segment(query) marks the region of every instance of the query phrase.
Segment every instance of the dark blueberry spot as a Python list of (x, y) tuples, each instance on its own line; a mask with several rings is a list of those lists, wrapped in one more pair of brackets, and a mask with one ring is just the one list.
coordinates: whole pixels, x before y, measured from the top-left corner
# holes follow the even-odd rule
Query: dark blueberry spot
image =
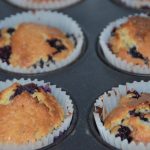
[(149, 10), (150, 8), (149, 6), (142, 6), (141, 8), (145, 10)]
[(44, 64), (44, 62), (45, 61), (41, 60), (40, 60), (39, 64), (40, 62), (40, 67), (43, 68)]
[(32, 94), (37, 90), (39, 89), (37, 85), (33, 83), (29, 83), (31, 84), (22, 85), (18, 86), (19, 87), (15, 90), (14, 94), (10, 97), (10, 100), (17, 96), (18, 95), (19, 95), (24, 92), (26, 91), (27, 92), (31, 94)]
[(49, 55), (48, 57), (48, 61), (50, 61), (55, 64), (55, 62), (52, 57), (52, 56)]
[(120, 137), (121, 139), (122, 140), (127, 139), (129, 143), (132, 141), (132, 137), (130, 136), (131, 132), (131, 131), (128, 127), (124, 126), (121, 125), (119, 129), (118, 130), (118, 135), (117, 133), (116, 137)]
[(46, 93), (51, 93), (51, 89), (50, 89), (49, 85), (44, 85), (46, 86), (40, 86), (39, 88), (43, 89)]
[(7, 62), (9, 65), (9, 58), (11, 54), (11, 47), (10, 46), (6, 46), (2, 48), (0, 48), (0, 57), (2, 61), (3, 62)]
[(130, 47), (129, 53), (132, 57), (137, 58), (144, 59), (143, 55), (141, 54), (137, 51), (136, 47), (132, 47), (131, 49)]
[(140, 96), (141, 98), (141, 96), (138, 92), (134, 90), (135, 91), (127, 91), (127, 94), (135, 94), (131, 97), (133, 98), (137, 98), (137, 100)]
[(74, 46), (77, 46), (77, 40), (75, 36), (73, 35), (75, 34), (66, 34), (66, 37), (72, 39), (74, 43)]
[(135, 110), (131, 110), (133, 111), (129, 111), (129, 113), (131, 116), (135, 116)]
[(7, 30), (7, 34), (8, 32), (11, 36), (15, 31), (15, 29), (13, 28), (8, 28)]
[(116, 27), (114, 28), (113, 29), (111, 33), (111, 36), (114, 36), (117, 29)]
[(141, 118), (139, 119), (142, 120), (146, 122), (150, 121), (147, 119), (149, 118), (145, 118), (143, 113), (139, 112), (137, 112), (134, 110), (130, 111), (129, 110), (129, 114), (132, 116)]
[(61, 40), (57, 39), (50, 39), (52, 40), (47, 40), (47, 43), (52, 47), (56, 49), (57, 51), (52, 54), (54, 55), (61, 52), (61, 51), (66, 50), (66, 48), (63, 44)]
[(137, 51), (137, 50), (135, 46), (131, 48), (130, 49), (128, 53), (134, 58), (138, 58), (143, 60), (145, 64), (148, 64), (149, 60), (148, 58), (144, 58), (144, 57), (141, 53)]
[(143, 118), (145, 117), (141, 118), (140, 119), (146, 122), (149, 122), (148, 118)]

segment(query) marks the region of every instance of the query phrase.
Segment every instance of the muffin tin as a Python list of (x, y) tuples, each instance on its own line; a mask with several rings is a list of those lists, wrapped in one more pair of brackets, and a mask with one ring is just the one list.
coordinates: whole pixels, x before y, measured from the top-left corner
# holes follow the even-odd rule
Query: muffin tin
[[(54, 84), (64, 89), (69, 92), (69, 95), (71, 95), (77, 107), (76, 112), (78, 115), (78, 120), (76, 115), (74, 120), (70, 128), (60, 139), (57, 139), (55, 144), (42, 149), (63, 150), (71, 149), (78, 150), (84, 150), (82, 149), (91, 150), (91, 149), (98, 150), (105, 150), (114, 149), (109, 145), (102, 141), (99, 137), (93, 118), (92, 112), (93, 108), (93, 104), (98, 96), (99, 96), (104, 92), (120, 84), (125, 84), (126, 82), (139, 81), (143, 80), (148, 81), (150, 78), (150, 76), (138, 76), (135, 74), (129, 74), (119, 70), (119, 71), (114, 68), (110, 65), (106, 65), (103, 60), (104, 56), (98, 57), (97, 52), (98, 48), (97, 43), (97, 39), (99, 34), (108, 23), (116, 19), (130, 14), (134, 14), (139, 11), (132, 9), (125, 8), (120, 5), (117, 5), (110, 0), (84, 0), (83, 2), (67, 8), (60, 11), (67, 14), (77, 21), (85, 33), (87, 38), (87, 42), (86, 51), (82, 57), (72, 64), (67, 67), (61, 69), (53, 72), (43, 73), (44, 74), (26, 75), (11, 73), (6, 71), (0, 70), (0, 80), (12, 79), (15, 78), (20, 79), (21, 77), (34, 79), (35, 78), (42, 80), (49, 81)], [(4, 1), (0, 1), (0, 20), (13, 14), (24, 11), (23, 9), (14, 6), (10, 4), (3, 0)]]

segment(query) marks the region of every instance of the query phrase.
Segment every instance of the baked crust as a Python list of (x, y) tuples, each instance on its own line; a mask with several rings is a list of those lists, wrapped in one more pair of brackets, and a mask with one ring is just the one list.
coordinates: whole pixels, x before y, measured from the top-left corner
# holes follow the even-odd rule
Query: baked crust
[(138, 143), (138, 142), (149, 143), (150, 141), (150, 133), (149, 135), (150, 129), (150, 125), (149, 127), (150, 121), (150, 94), (146, 93), (142, 93), (140, 96), (137, 92), (133, 91), (135, 92), (128, 92), (128, 94), (120, 99), (118, 106), (110, 112), (104, 121), (104, 126), (108, 129), (109, 129), (111, 133), (115, 134), (116, 138), (117, 137), (119, 136), (122, 140), (127, 139), (130, 143), (132, 140), (134, 141)]
[(150, 55), (149, 46), (150, 48), (150, 19), (149, 17), (133, 16), (134, 17), (130, 17), (127, 22), (123, 24), (119, 27), (115, 29), (114, 30), (108, 44), (112, 51), (116, 56), (122, 58), (120, 59), (125, 60), (129, 63), (132, 63), (136, 65), (149, 65)]
[[(33, 143), (37, 140), (39, 140), (50, 133), (55, 129), (59, 127), (64, 119), (64, 112), (62, 108), (58, 102), (56, 101), (55, 97), (50, 94), (51, 93), (47, 93), (41, 88), (36, 88), (32, 93), (32, 94), (27, 90), (23, 90), (19, 93), (14, 95), (15, 91), (18, 90), (18, 93), (21, 86), (21, 85), (17, 83), (15, 83), (7, 89), (6, 89), (0, 93), (0, 130), (0, 142), (2, 143), (23, 144), (29, 142), (33, 142)], [(5, 96), (8, 94), (10, 96)], [(3, 100), (6, 99), (8, 100)]]
[(49, 27), (45, 25), (42, 25), (34, 23), (22, 23), (17, 26), (14, 30), (15, 30), (13, 33), (9, 34), (6, 31), (9, 29), (2, 29), (1, 34), (2, 35), (0, 39), (0, 47), (5, 47), (3, 46), (10, 45), (11, 47), (11, 54), (9, 59), (9, 63), (14, 67), (18, 66), (23, 68), (27, 68), (32, 66), (36, 64), (41, 61), (45, 62), (53, 60), (54, 61), (60, 61), (64, 59), (70, 55), (74, 48), (74, 45), (72, 41), (62, 32), (58, 29), (57, 28)]

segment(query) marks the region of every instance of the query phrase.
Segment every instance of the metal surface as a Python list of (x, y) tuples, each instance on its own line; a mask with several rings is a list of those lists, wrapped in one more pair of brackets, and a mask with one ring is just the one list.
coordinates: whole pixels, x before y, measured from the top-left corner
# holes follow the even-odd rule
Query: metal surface
[[(104, 27), (110, 22), (116, 19), (126, 15), (133, 14), (140, 11), (125, 8), (120, 6), (113, 3), (109, 0), (85, 0), (83, 2), (68, 8), (60, 10), (65, 13), (66, 13), (72, 17), (80, 24), (84, 31), (87, 37), (88, 45), (87, 49), (84, 55), (77, 61), (71, 65), (67, 67), (54, 72), (42, 74), (32, 75), (24, 75), (12, 73), (0, 70), (0, 80), (3, 80), (23, 77), (32, 79), (37, 78), (41, 80), (49, 81), (55, 84), (69, 92), (76, 104), (78, 108), (79, 117), (78, 122), (73, 132), (64, 140), (60, 142), (54, 147), (47, 149), (58, 150), (107, 150), (111, 148), (107, 144), (103, 144), (101, 141), (96, 139), (94, 135), (91, 131), (89, 125), (89, 110), (91, 110), (91, 106), (97, 97), (106, 91), (119, 84), (124, 84), (127, 82), (131, 82), (135, 80), (139, 81), (142, 80), (149, 81), (150, 77), (143, 77), (130, 75), (122, 72), (117, 71), (112, 68), (101, 61), (96, 52), (97, 47), (96, 45), (97, 37)], [(1, 0), (0, 1), (0, 19), (5, 19), (3, 18), (9, 16), (12, 14), (23, 11), (23, 10)]]

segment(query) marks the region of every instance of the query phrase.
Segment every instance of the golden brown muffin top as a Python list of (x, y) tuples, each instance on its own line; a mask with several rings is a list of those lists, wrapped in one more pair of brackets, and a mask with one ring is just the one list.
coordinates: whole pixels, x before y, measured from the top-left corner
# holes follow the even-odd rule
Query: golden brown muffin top
[(125, 96), (121, 97), (121, 98), (117, 107), (112, 110), (105, 119), (104, 122), (104, 126), (108, 129), (109, 129), (112, 134), (115, 134), (116, 137), (120, 137), (122, 141), (123, 140), (127, 138), (128, 142), (134, 141), (138, 143), (138, 142), (149, 143), (150, 141), (150, 133), (149, 135), (150, 129), (150, 94), (148, 93), (142, 93), (140, 94), (136, 91), (128, 91), (128, 94)]
[(10, 46), (11, 50), (11, 53), (8, 59), (9, 63), (14, 67), (18, 66), (23, 68), (27, 68), (32, 66), (36, 64), (41, 61), (44, 63), (45, 62), (53, 60), (54, 61), (60, 61), (66, 58), (70, 55), (74, 48), (74, 44), (72, 42), (63, 32), (56, 28), (45, 26), (47, 25), (42, 25), (34, 23), (22, 23), (16, 27), (12, 33), (7, 32), (10, 29), (2, 29), (1, 33), (0, 44), (0, 48), (3, 48), (5, 52), (6, 46)]
[(109, 45), (111, 49), (114, 54), (122, 59), (128, 61), (126, 62), (132, 63), (138, 65), (145, 65), (143, 64), (149, 65), (150, 55), (149, 46), (150, 48), (150, 41), (149, 43), (150, 37), (150, 19), (149, 17), (133, 16), (134, 17), (130, 17), (127, 22), (123, 23), (120, 27), (114, 29), (112, 35), (112, 36), (109, 41)]
[(22, 144), (30, 142), (34, 142), (38, 140), (52, 132), (54, 129), (59, 127), (64, 119), (64, 112), (62, 108), (55, 98), (55, 97), (51, 95), (52, 94), (46, 91), (44, 91), (44, 87), (38, 87), (37, 85), (33, 84), (21, 85), (17, 83), (16, 83), (4, 90), (0, 93), (0, 130), (0, 142), (3, 143)]

